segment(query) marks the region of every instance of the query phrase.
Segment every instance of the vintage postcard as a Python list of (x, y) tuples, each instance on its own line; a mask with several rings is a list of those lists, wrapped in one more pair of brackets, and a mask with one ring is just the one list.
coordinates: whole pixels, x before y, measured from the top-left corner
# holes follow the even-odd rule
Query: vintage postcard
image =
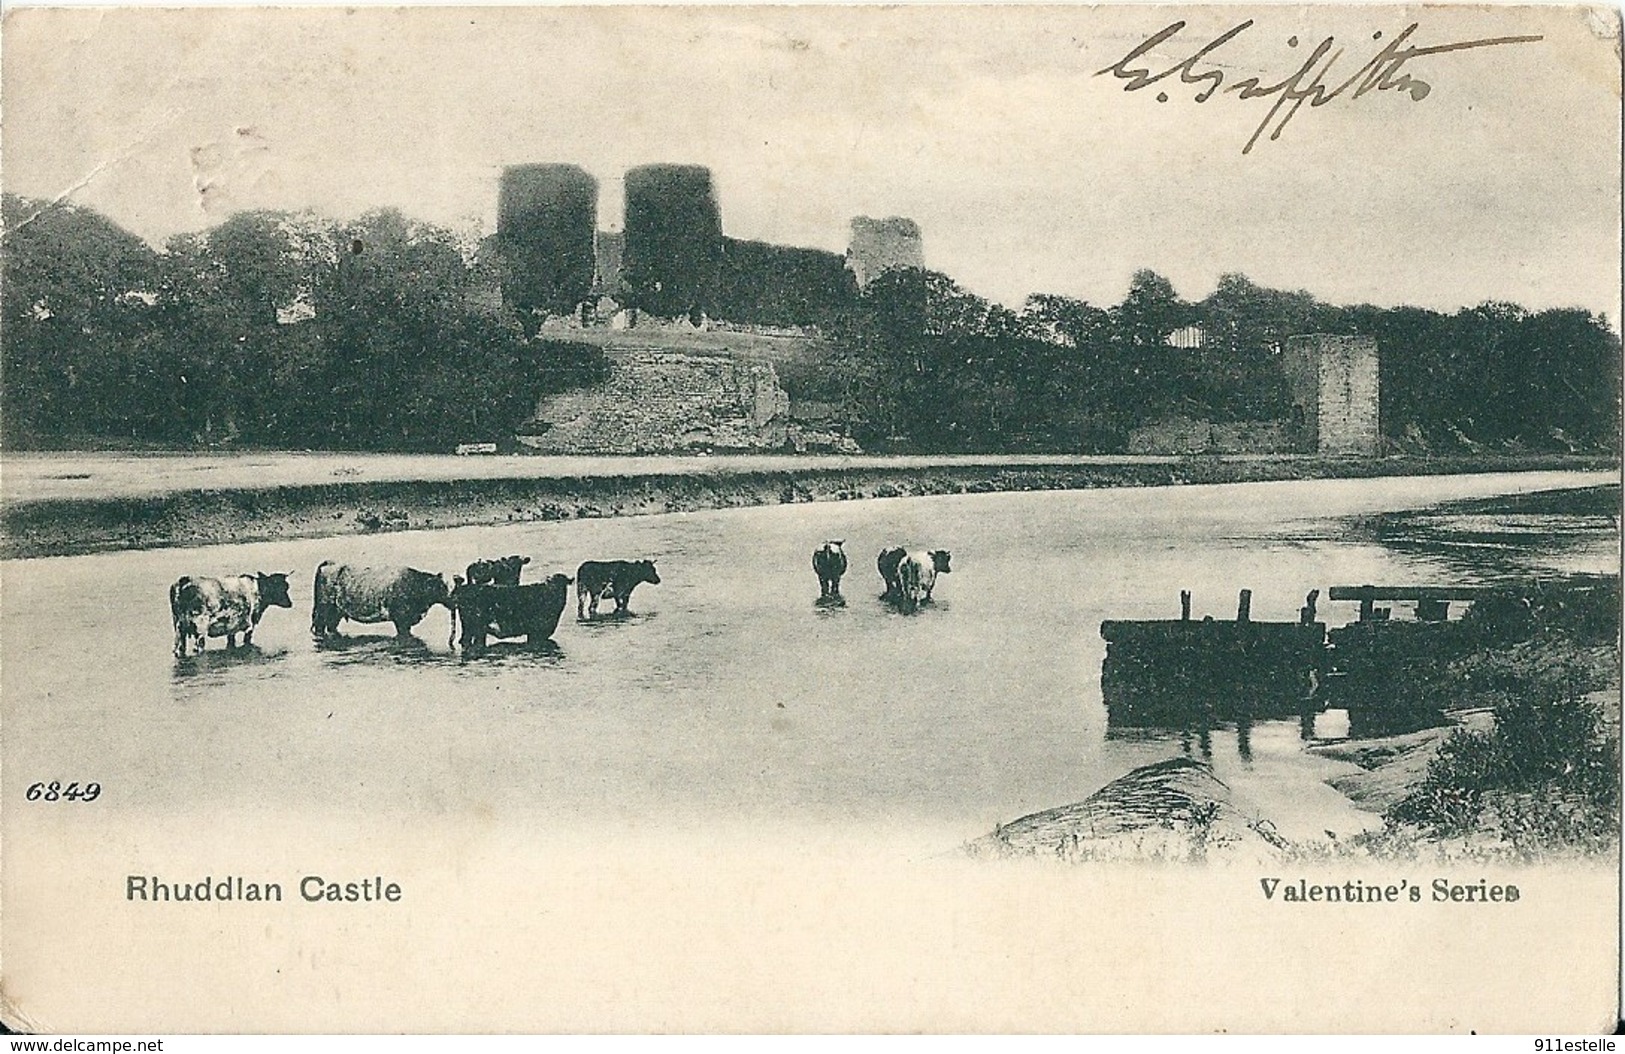
[(0, 324), (0, 1020), (22, 1032), (1611, 1033), (1620, 1008), (1620, 15), (1608, 7), (1296, 5), (9, 9), (3, 27), (3, 320)]

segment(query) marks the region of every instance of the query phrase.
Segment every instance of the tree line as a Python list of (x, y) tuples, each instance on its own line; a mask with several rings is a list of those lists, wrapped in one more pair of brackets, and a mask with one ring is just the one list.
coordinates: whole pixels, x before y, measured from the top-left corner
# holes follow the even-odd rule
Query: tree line
[(525, 341), (514, 316), (485, 293), (493, 285), (448, 230), (409, 221), (396, 211), (376, 211), (346, 224), (286, 213), (244, 212), (205, 232), (176, 236), (160, 252), (90, 209), (4, 196), (4, 278), (0, 290), (0, 436), (8, 448), (110, 443), (195, 445), (201, 443), (325, 449), (443, 450), (459, 442), (510, 438), (542, 395), (602, 380), (608, 373), (601, 351), (583, 345)]
[[(1134, 426), (1175, 415), (1216, 422), (1281, 420), (1291, 408), (1280, 352), (1290, 335), (1312, 333), (1373, 336), (1379, 349), (1381, 427), (1391, 449), (1416, 453), (1486, 449), (1499, 452), (1617, 450), (1620, 431), (1620, 340), (1603, 318), (1575, 308), (1532, 312), (1510, 303), (1487, 303), (1448, 314), (1416, 307), (1334, 306), (1305, 293), (1262, 288), (1240, 274), (1225, 274), (1203, 301), (1183, 301), (1166, 278), (1146, 269), (1136, 272), (1123, 302), (1106, 308), (1063, 296), (1033, 295), (1017, 311), (972, 295), (940, 273), (898, 269), (870, 282), (852, 308), (829, 325), (837, 351), (829, 381), (846, 404), (855, 438), (864, 446), (949, 451), (1120, 451)], [(1180, 347), (1169, 336), (1183, 330), (1192, 338)]]
[[(176, 236), (160, 252), (91, 209), (4, 196), (5, 268), (0, 291), (0, 439), (9, 449), (92, 444), (223, 444), (325, 449), (444, 450), (457, 442), (505, 440), (531, 415), (539, 397), (603, 381), (609, 368), (598, 348), (527, 338), (513, 305), (503, 304), (501, 262), (462, 245), (452, 233), (385, 210), (345, 223), (286, 213), (244, 212), (205, 232)], [(1167, 278), (1139, 270), (1122, 302), (1107, 307), (1057, 295), (1034, 295), (1017, 310), (976, 297), (937, 272), (889, 271), (859, 291), (817, 254), (806, 254), (806, 297), (741, 287), (736, 298), (777, 319), (815, 322), (832, 350), (824, 368), (797, 378), (795, 395), (838, 404), (861, 446), (929, 451), (1116, 451), (1139, 424), (1179, 414), (1214, 422), (1280, 419), (1291, 411), (1279, 349), (1295, 333), (1366, 334), (1380, 349), (1382, 429), (1399, 450), (1616, 450), (1620, 432), (1620, 340), (1602, 318), (1574, 308), (1531, 312), (1512, 304), (1488, 303), (1448, 314), (1415, 307), (1337, 306), (1226, 274), (1202, 301), (1181, 300)], [(1201, 340), (1169, 341), (1192, 326)]]

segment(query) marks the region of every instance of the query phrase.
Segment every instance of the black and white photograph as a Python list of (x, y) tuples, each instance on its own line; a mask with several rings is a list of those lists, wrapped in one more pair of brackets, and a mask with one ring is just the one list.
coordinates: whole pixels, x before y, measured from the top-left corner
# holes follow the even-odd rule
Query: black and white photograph
[(18, 1034), (1612, 1033), (1621, 1020), (1621, 21), (1617, 9), (1579, 6), (1089, 5), (9, 8), (0, 39), (0, 846), (0, 1022)]

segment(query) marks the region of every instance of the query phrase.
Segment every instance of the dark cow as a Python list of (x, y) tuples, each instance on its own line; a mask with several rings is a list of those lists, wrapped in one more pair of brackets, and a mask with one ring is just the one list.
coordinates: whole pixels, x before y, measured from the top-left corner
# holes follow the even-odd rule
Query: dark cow
[(944, 550), (909, 553), (900, 562), (897, 569), (898, 591), (898, 602), (904, 610), (911, 611), (930, 601), (937, 574), (951, 572), (950, 562), (951, 552)]
[(469, 564), (466, 570), (466, 576), (468, 584), (518, 585), (521, 577), (521, 568), (530, 562), (529, 556), (511, 555), (503, 558), (486, 560), (477, 560)]
[(325, 561), (317, 567), (313, 589), (312, 632), (318, 640), (335, 636), (343, 618), (365, 623), (392, 622), (399, 636), (406, 637), (434, 605), (444, 606), (456, 617), (450, 596), (457, 581), (446, 576), (404, 567), (360, 567)]
[[(613, 597), (616, 604), (615, 612), (620, 615), (626, 612), (631, 594), (638, 584), (646, 582), (652, 585), (659, 585), (661, 581), (651, 560), (619, 561), (588, 561), (581, 564), (576, 574), (576, 590), (578, 605), (578, 619), (586, 619), (596, 615), (599, 600)], [(590, 597), (590, 609), (585, 607)]]
[(819, 578), (822, 598), (838, 598), (840, 594), (840, 580), (847, 569), (848, 563), (843, 548), (844, 540), (825, 541), (822, 547), (812, 553), (812, 562), (815, 572)]
[(198, 653), (205, 650), (207, 636), (225, 637), (227, 649), (236, 647), (236, 636), (242, 633), (244, 645), (252, 644), (253, 631), (269, 606), (292, 608), (287, 573), (254, 573), (223, 579), (182, 576), (170, 588), (170, 604), (175, 635), (174, 654), (181, 659), (187, 655), (188, 643), (195, 640)]
[(459, 584), (452, 596), (461, 625), (460, 644), (466, 654), (477, 654), (485, 649), (488, 637), (508, 638), (525, 637), (527, 644), (537, 643), (553, 635), (567, 602), (570, 577), (555, 573), (542, 582), (523, 585)]
[(877, 559), (877, 567), (885, 585), (885, 591), (880, 599), (893, 600), (898, 599), (900, 592), (897, 577), (897, 570), (907, 551), (901, 547), (893, 547), (882, 550)]

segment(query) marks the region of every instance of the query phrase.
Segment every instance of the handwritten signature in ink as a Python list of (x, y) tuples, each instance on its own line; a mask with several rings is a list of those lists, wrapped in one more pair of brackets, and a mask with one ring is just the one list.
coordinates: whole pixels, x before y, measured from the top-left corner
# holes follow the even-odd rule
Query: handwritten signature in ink
[[(1431, 85), (1405, 69), (1406, 64), (1425, 56), (1504, 45), (1535, 42), (1544, 38), (1538, 35), (1485, 38), (1424, 47), (1406, 44), (1420, 24), (1412, 22), (1353, 75), (1332, 88), (1326, 79), (1345, 51), (1330, 35), (1320, 42), (1296, 72), (1276, 83), (1265, 86), (1257, 76), (1225, 83), (1226, 75), (1209, 57), (1255, 24), (1251, 18), (1222, 33), (1179, 62), (1158, 73), (1133, 64), (1180, 33), (1187, 24), (1183, 21), (1174, 22), (1142, 42), (1116, 63), (1096, 72), (1095, 76), (1108, 74), (1125, 81), (1124, 92), (1138, 91), (1177, 75), (1181, 83), (1204, 86), (1193, 98), (1201, 104), (1220, 91), (1238, 93), (1242, 100), (1274, 97), (1274, 104), (1242, 149), (1249, 154), (1261, 135), (1273, 125), (1269, 140), (1275, 141), (1304, 104), (1319, 108), (1351, 91), (1349, 99), (1358, 99), (1372, 91), (1406, 92), (1417, 103), (1431, 94)], [(1291, 48), (1299, 45), (1295, 35), (1286, 41)], [(1158, 101), (1167, 102), (1167, 94), (1159, 92)], [(1371, 39), (1380, 41), (1383, 35), (1379, 30)]]

